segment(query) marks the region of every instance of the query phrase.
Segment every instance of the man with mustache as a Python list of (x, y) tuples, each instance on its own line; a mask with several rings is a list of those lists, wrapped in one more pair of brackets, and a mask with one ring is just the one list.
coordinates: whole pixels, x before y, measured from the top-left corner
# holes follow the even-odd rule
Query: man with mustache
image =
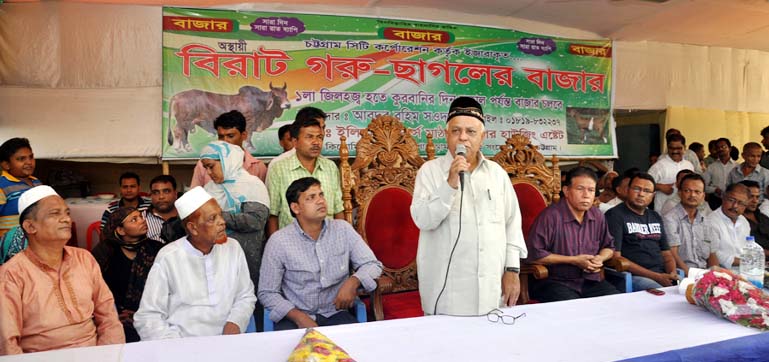
[(687, 276), (690, 267), (703, 268), (718, 265), (718, 260), (715, 254), (715, 250), (712, 245), (704, 240), (704, 234), (705, 228), (704, 223), (705, 217), (710, 214), (702, 212), (701, 208), (704, 198), (704, 179), (699, 175), (692, 172), (681, 177), (679, 192), (680, 202), (663, 215), (665, 231), (672, 254), (676, 262), (676, 266), (684, 270)]
[(740, 263), (739, 257), (741, 250), (745, 245), (746, 239), (750, 232), (750, 227), (748, 222), (743, 215), (748, 204), (749, 196), (749, 189), (744, 185), (738, 183), (727, 186), (725, 191), (722, 205), (708, 216), (705, 220), (705, 235), (704, 240), (711, 243), (712, 246), (716, 251), (720, 266), (727, 268), (738, 267)]
[(343, 219), (343, 208), (339, 172), (335, 162), (321, 156), (324, 137), (324, 130), (318, 119), (306, 117), (297, 119), (292, 126), (291, 135), (294, 146), (295, 154), (288, 157), (276, 163), (271, 170), (268, 180), (268, 189), (270, 196), (270, 217), (268, 221), (267, 229), (269, 235), (293, 222), (289, 204), (285, 198), (285, 194), (291, 182), (304, 177), (313, 177), (319, 180), (328, 204), (327, 216), (337, 219)]
[(743, 214), (750, 226), (750, 235), (754, 236), (757, 243), (764, 248), (765, 254), (769, 256), (769, 233), (769, 216), (765, 215), (759, 211), (759, 202), (761, 191), (759, 184), (757, 182), (749, 180), (744, 180), (739, 183), (745, 185), (749, 191), (749, 199), (744, 213)]
[(0, 268), (0, 355), (27, 353), (57, 349), (125, 343), (124, 331), (118, 317), (113, 296), (103, 279), (98, 264), (86, 249), (65, 246), (71, 235), (72, 221), (69, 214), (69, 209), (62, 198), (49, 186), (38, 186), (26, 191), (18, 201), (21, 225), (29, 241), (28, 248), (16, 255)]
[[(356, 319), (347, 309), (352, 308), (359, 286), (370, 292), (376, 288), (376, 279), (381, 275), (382, 266), (368, 246), (349, 223), (342, 220), (326, 220), (327, 204), (319, 181), (311, 176), (292, 181), (285, 194), (295, 221), (276, 232), (268, 241), (262, 261), (259, 284), (259, 298), (265, 307), (270, 310), (270, 319), (275, 323), (275, 330), (280, 330), (355, 323)], [(354, 268), (352, 276), (349, 269), (350, 264)]]
[(675, 267), (675, 261), (672, 255), (664, 230), (662, 217), (655, 211), (648, 208), (654, 194), (655, 186), (654, 178), (650, 175), (645, 173), (638, 173), (631, 179), (627, 198), (625, 202), (609, 210), (605, 215), (610, 231), (615, 241), (615, 256), (621, 256), (627, 258), (631, 264), (628, 270), (632, 275), (632, 282), (634, 291), (671, 286), (678, 278)]
[[(269, 185), (270, 176), (275, 165), (280, 161), (295, 155), (296, 151), (293, 142), (291, 134), (292, 123), (280, 127), (278, 132), (280, 136), (280, 144), (285, 150), (288, 146), (288, 150), (273, 158), (269, 163), (267, 169), (267, 175), (264, 184)], [(320, 109), (313, 107), (304, 107), (297, 112), (294, 122), (298, 121), (302, 122), (313, 119), (319, 122), (322, 131), (325, 133), (325, 121), (328, 115)]]
[(187, 192), (174, 203), (187, 235), (165, 246), (158, 254), (148, 276), (139, 309), (134, 315), (134, 325), (142, 340), (150, 340), (243, 333), (248, 325), (256, 303), (256, 297), (243, 250), (237, 241), (227, 237), (221, 209), (215, 199), (199, 186)]
[(730, 156), (731, 144), (729, 138), (718, 138), (715, 145), (716, 157), (715, 162), (711, 163), (703, 175), (705, 182), (705, 190), (708, 197), (708, 203), (711, 209), (716, 209), (721, 206), (721, 200), (723, 191), (728, 184), (728, 178), (731, 171), (737, 164)]
[(694, 170), (694, 167), (690, 161), (684, 159), (686, 148), (685, 139), (681, 134), (673, 133), (666, 137), (667, 145), (667, 153), (659, 158), (658, 161), (651, 166), (648, 172), (654, 179), (656, 193), (654, 197), (654, 210), (661, 210), (667, 199), (671, 197), (675, 191), (676, 174), (683, 169)]
[[(761, 159), (762, 151), (761, 145), (755, 142), (750, 142), (743, 145), (742, 155), (744, 162), (735, 167), (729, 172), (728, 179), (729, 184), (737, 183), (743, 180), (747, 180), (756, 181), (763, 191), (769, 184), (769, 170), (761, 166), (759, 163)], [(764, 201), (764, 196), (762, 192), (760, 195), (760, 201)]]
[(596, 208), (592, 207), (595, 194), (597, 175), (591, 170), (584, 167), (578, 167), (568, 172), (563, 188), (564, 201), (550, 205), (538, 215), (532, 226), (526, 239), (527, 248), (529, 253), (528, 262), (548, 266), (548, 279), (534, 281), (531, 288), (532, 298), (545, 302), (594, 297), (621, 293), (615, 287), (601, 278), (600, 273), (604, 262), (613, 256), (614, 248), (614, 240), (608, 229), (604, 215)]
[(168, 175), (158, 175), (150, 181), (151, 199), (151, 206), (142, 212), (142, 216), (146, 222), (148, 227), (147, 238), (155, 240), (162, 241), (161, 232), (164, 223), (170, 219), (179, 216), (174, 203), (177, 199), (176, 182), (175, 177)]

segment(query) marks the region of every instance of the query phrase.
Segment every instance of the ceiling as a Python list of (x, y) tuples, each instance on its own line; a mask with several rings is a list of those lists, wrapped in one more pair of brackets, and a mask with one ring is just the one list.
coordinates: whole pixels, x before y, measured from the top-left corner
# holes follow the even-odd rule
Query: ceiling
[[(500, 18), (506, 18), (511, 27), (528, 22), (543, 23), (577, 31), (569, 32), (581, 38), (592, 36), (627, 41), (651, 41), (760, 50), (769, 52), (769, 0), (422, 0), (290, 0), (286, 1), (264, 0), (213, 0), (62, 0), (73, 2), (184, 6), (200, 7), (209, 6), (275, 10), (300, 8), (312, 13), (319, 9), (338, 8), (340, 12), (379, 15), (399, 14), (406, 18), (446, 21), (440, 14), (450, 13), (450, 21), (461, 23), (496, 24)], [(37, 2), (42, 0), (5, 0), (10, 3)], [(466, 22), (455, 15), (463, 13), (472, 14)], [(549, 32), (558, 37), (560, 31)], [(402, 8), (414, 8), (410, 12)]]

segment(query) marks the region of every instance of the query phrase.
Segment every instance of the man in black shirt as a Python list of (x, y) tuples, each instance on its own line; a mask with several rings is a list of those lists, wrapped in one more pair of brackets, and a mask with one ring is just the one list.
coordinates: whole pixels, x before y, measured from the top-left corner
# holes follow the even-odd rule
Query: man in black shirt
[(672, 255), (664, 233), (662, 217), (655, 211), (647, 208), (654, 198), (655, 182), (653, 177), (646, 173), (639, 173), (631, 179), (625, 202), (609, 210), (605, 215), (609, 230), (615, 240), (615, 256), (623, 256), (631, 262), (628, 271), (632, 274), (633, 286), (634, 291), (650, 289), (673, 285), (678, 278), (675, 267), (675, 261)]

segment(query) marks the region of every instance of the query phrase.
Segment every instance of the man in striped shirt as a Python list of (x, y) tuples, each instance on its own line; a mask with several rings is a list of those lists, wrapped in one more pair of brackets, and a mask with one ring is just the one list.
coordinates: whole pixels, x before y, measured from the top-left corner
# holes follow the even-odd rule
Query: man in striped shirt
[(159, 175), (152, 179), (150, 183), (151, 197), (151, 204), (147, 209), (142, 212), (142, 216), (146, 221), (148, 228), (147, 237), (154, 240), (163, 241), (160, 236), (163, 224), (172, 217), (177, 217), (178, 213), (174, 204), (177, 198), (176, 181), (174, 177), (169, 175)]
[(568, 172), (563, 188), (564, 198), (561, 202), (551, 205), (540, 213), (532, 226), (526, 239), (529, 255), (527, 260), (531, 263), (547, 265), (549, 270), (547, 280), (533, 282), (531, 290), (532, 298), (545, 302), (601, 296), (621, 293), (615, 287), (600, 278), (600, 272), (604, 262), (612, 257), (614, 252), (614, 239), (609, 232), (605, 218), (598, 208), (592, 207), (595, 196), (597, 177), (593, 171), (584, 167), (578, 167)]
[(120, 207), (132, 207), (142, 211), (146, 210), (150, 205), (150, 201), (140, 196), (140, 178), (135, 172), (126, 172), (120, 175), (119, 179), (121, 198), (108, 204), (107, 208), (102, 215), (100, 229), (104, 230), (104, 228), (111, 214)]

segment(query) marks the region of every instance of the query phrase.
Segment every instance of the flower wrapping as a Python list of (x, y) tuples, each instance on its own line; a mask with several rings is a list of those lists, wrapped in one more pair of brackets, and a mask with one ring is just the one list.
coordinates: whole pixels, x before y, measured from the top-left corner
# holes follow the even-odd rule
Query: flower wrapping
[(287, 360), (289, 362), (356, 362), (345, 351), (326, 336), (312, 328), (308, 328), (298, 344)]
[(769, 330), (769, 294), (758, 288), (738, 275), (729, 270), (723, 269), (716, 269), (704, 273), (698, 281), (687, 288), (686, 297), (690, 303), (701, 306), (718, 316), (741, 325), (762, 330)]

